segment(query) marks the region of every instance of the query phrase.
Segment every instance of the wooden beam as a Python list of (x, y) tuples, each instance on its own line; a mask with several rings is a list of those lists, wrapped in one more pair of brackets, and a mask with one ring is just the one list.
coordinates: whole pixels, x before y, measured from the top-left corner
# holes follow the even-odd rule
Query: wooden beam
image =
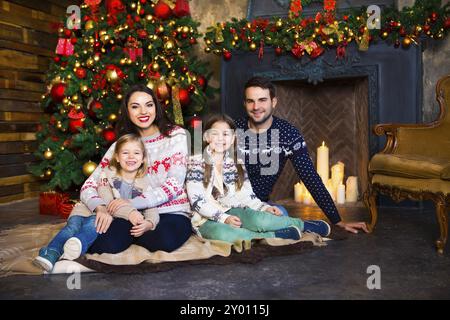
[(22, 70), (0, 69), (0, 78), (3, 78), (11, 80), (18, 80), (31, 82), (40, 83), (45, 83), (46, 77), (47, 76), (43, 73), (35, 72), (29, 72)]
[(41, 118), (44, 115), (41, 113), (29, 113), (9, 112), (0, 112), (0, 121), (28, 121), (26, 122), (34, 121), (39, 122)]
[[(0, 100), (0, 111), (24, 112), (33, 113), (42, 113), (43, 111), (39, 103), (38, 102), (26, 101), (4, 100)], [(3, 131), (1, 130), (0, 130), (1, 133)]]
[(41, 94), (45, 92), (46, 91), (45, 86), (45, 84), (41, 83), (40, 83), (18, 80), (0, 79), (0, 89), (8, 89), (23, 90), (27, 90), (37, 92)]
[(36, 134), (34, 133), (0, 133), (0, 142), (15, 141), (35, 141), (36, 139)]
[(6, 186), (31, 182), (43, 182), (43, 179), (34, 176), (30, 174), (26, 174), (28, 175), (24, 175), (9, 177), (0, 178), (0, 185)]
[(28, 168), (28, 164), (13, 164), (9, 165), (1, 165), (0, 168), (0, 177), (8, 177), (21, 175), (28, 174), (29, 172)]
[(40, 191), (42, 184), (38, 182), (34, 182), (32, 183), (27, 183), (15, 185), (7, 186), (0, 186), (0, 197), (23, 193), (38, 191)]
[(39, 55), (48, 57), (52, 57), (55, 55), (55, 51), (36, 46), (13, 41), (9, 40), (0, 40), (0, 48), (13, 49), (17, 51), (20, 51), (36, 55)]
[(0, 203), (6, 203), (14, 201), (26, 199), (39, 197), (40, 192), (38, 191), (34, 191), (30, 192), (24, 193), (8, 196), (2, 197), (0, 197)]
[(22, 141), (20, 142), (0, 142), (0, 154), (9, 154), (28, 153), (32, 153), (37, 150), (38, 144), (36, 141)]
[(0, 89), (0, 99), (10, 100), (29, 101), (35, 102), (36, 101), (40, 101), (42, 95), (43, 94), (39, 92), (25, 91), (21, 90), (5, 89)]
[(19, 52), (14, 50), (4, 49), (0, 49), (0, 67), (2, 68), (6, 67), (7, 68), (19, 69), (32, 70), (39, 70), (39, 61), (37, 56), (30, 54)]
[[(24, 122), (20, 122), (16, 123), (12, 122), (0, 122), (0, 132), (5, 132), (3, 133), (10, 132), (36, 132), (37, 130), (37, 125), (39, 125), (35, 122), (30, 123)], [(1, 107), (1, 102), (0, 105)]]
[(9, 154), (7, 155), (0, 155), (0, 165), (12, 164), (17, 163), (29, 163), (38, 161), (38, 158), (32, 154)]

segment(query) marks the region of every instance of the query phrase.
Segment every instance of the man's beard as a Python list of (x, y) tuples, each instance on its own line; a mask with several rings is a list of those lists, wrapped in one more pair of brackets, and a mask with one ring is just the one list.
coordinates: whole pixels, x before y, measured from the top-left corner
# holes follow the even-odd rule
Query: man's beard
[(257, 124), (255, 125), (260, 125), (265, 123), (273, 114), (274, 113), (274, 109), (272, 107), (268, 115), (262, 119), (258, 121), (255, 121), (254, 118), (250, 117), (249, 117), (252, 123)]

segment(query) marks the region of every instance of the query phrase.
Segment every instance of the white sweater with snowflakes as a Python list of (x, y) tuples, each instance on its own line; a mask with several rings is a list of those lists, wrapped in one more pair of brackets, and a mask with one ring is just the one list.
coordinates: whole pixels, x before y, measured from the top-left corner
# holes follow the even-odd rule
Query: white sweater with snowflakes
[[(191, 211), (189, 201), (184, 186), (186, 174), (186, 161), (188, 153), (187, 136), (185, 130), (179, 127), (176, 127), (169, 132), (169, 136), (166, 137), (160, 133), (147, 137), (142, 137), (148, 156), (148, 175), (150, 183), (148, 187), (141, 195), (130, 200), (132, 205), (139, 210), (151, 208), (160, 213), (180, 213), (189, 216)], [(97, 190), (97, 182), (102, 169), (108, 166), (113, 155), (115, 143), (110, 146), (100, 164), (82, 186), (81, 190), (80, 199), (93, 212), (98, 205), (105, 205), (104, 201), (99, 197)]]
[(213, 162), (212, 165), (211, 179), (206, 189), (203, 184), (205, 168), (205, 158), (201, 155), (195, 155), (190, 157), (188, 161), (188, 170), (186, 180), (186, 189), (194, 212), (192, 219), (193, 226), (197, 227), (201, 225), (209, 219), (215, 221), (224, 223), (229, 216), (226, 212), (232, 208), (242, 208), (247, 207), (255, 210), (264, 211), (271, 206), (257, 198), (253, 191), (246, 172), (244, 182), (240, 190), (237, 190), (237, 169), (233, 159), (226, 154), (222, 167), (222, 173), (221, 175)]

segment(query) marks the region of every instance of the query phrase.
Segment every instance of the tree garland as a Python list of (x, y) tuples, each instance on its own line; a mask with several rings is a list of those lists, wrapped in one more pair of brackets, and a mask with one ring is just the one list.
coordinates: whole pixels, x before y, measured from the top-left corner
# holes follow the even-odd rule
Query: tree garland
[(409, 48), (411, 44), (417, 45), (422, 39), (429, 38), (440, 40), (446, 36), (450, 28), (450, 3), (441, 6), (441, 0), (417, 0), (412, 7), (405, 7), (400, 11), (394, 8), (386, 8), (381, 13), (381, 29), (369, 29), (366, 24), (370, 16), (367, 12), (367, 6), (336, 14), (336, 0), (323, 0), (324, 8), (313, 17), (302, 17), (303, 7), (313, 2), (320, 2), (312, 0), (291, 0), (288, 18), (273, 17), (269, 19), (258, 18), (251, 20), (234, 18), (229, 22), (218, 23), (208, 28), (204, 38), (206, 45), (205, 51), (220, 55), (226, 60), (232, 59), (232, 51), (238, 50), (245, 51), (258, 51), (259, 59), (263, 57), (265, 47), (273, 47), (277, 56), (287, 52), (298, 58), (307, 55), (312, 58), (316, 58), (324, 53), (325, 49), (335, 49), (337, 58), (345, 57), (347, 47), (353, 40), (357, 43), (359, 50), (366, 51), (371, 44), (380, 40), (385, 41), (395, 47)]

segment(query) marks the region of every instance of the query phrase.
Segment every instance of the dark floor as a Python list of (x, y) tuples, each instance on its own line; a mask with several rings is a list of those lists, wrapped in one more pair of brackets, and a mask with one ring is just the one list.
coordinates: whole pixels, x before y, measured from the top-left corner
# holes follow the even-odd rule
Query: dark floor
[[(254, 265), (239, 264), (222, 266), (209, 265), (184, 267), (165, 272), (133, 275), (107, 274), (81, 274), (81, 290), (69, 290), (66, 286), (69, 275), (25, 276), (13, 276), (0, 279), (0, 299), (222, 299), (404, 299), (450, 299), (450, 249), (448, 245), (444, 256), (439, 256), (433, 246), (438, 230), (433, 211), (390, 209), (381, 209), (377, 230), (372, 234), (350, 235), (349, 239), (340, 241), (330, 241), (328, 246), (297, 255), (265, 259)], [(38, 215), (37, 200), (29, 200), (7, 205), (0, 205), (0, 229), (8, 228), (16, 224), (55, 221), (52, 217)], [(381, 273), (381, 289), (368, 290), (367, 285), (368, 277), (367, 268), (373, 265), (379, 266)], [(361, 208), (340, 208), (344, 219), (367, 219), (366, 209)], [(293, 213), (309, 218), (317, 216), (317, 209), (291, 208)]]

